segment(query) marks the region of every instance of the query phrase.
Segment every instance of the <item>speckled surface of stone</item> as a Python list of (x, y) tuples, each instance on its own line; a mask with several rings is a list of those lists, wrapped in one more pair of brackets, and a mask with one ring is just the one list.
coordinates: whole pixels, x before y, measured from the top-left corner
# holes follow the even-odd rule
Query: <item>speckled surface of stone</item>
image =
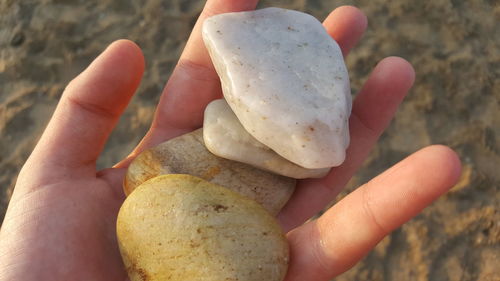
[(205, 145), (209, 151), (220, 157), (244, 163), (285, 176), (299, 179), (304, 178), (319, 178), (324, 176), (329, 172), (330, 168), (314, 169), (306, 169), (295, 164), (282, 157), (268, 147), (259, 142), (245, 130), (225, 100), (219, 99), (210, 103), (205, 110), (203, 132)]
[(216, 15), (206, 20), (203, 26), (203, 37), (221, 81), (224, 97), (246, 130), (259, 141), (272, 149), (285, 158), (305, 168), (323, 168), (341, 165), (345, 158), (345, 151), (349, 143), (348, 120), (351, 109), (351, 100), (349, 78), (339, 46), (328, 34), (318, 20), (305, 13), (277, 8), (267, 8), (262, 10)]

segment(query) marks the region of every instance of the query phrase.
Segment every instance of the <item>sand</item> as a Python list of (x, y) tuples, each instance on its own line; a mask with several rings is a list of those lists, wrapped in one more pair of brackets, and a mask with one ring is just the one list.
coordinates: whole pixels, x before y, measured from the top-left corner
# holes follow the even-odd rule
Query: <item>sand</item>
[[(436, 143), (446, 144), (458, 151), (464, 164), (464, 172), (460, 182), (452, 191), (383, 241), (359, 265), (335, 280), (500, 280), (500, 172), (500, 147), (497, 139), (500, 135), (500, 37), (499, 28), (500, 6), (497, 1), (479, 0), (460, 1), (454, 0), (412, 1), (361, 0), (357, 1), (304, 0), (272, 1), (262, 1), (261, 6), (278, 6), (306, 11), (322, 19), (336, 6), (354, 3), (367, 14), (370, 22), (366, 35), (347, 60), (354, 92), (360, 89), (371, 68), (385, 56), (400, 55), (412, 62), (418, 72), (415, 86), (362, 169), (349, 185), (345, 194), (419, 148)], [(130, 38), (143, 48), (148, 67), (140, 89), (116, 129), (99, 161), (99, 168), (111, 165), (130, 152), (147, 129), (162, 88), (174, 66), (191, 28), (203, 4), (202, 0), (146, 0), (100, 1), (56, 0), (24, 1), (6, 0), (0, 2), (0, 172), (0, 219), (6, 208), (17, 174), (43, 130), (66, 84), (89, 63), (108, 44), (117, 38)]]

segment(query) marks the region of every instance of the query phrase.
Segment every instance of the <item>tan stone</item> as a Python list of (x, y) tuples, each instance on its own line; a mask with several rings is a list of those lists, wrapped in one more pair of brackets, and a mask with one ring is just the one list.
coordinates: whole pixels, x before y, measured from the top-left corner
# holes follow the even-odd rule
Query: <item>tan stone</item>
[(143, 182), (159, 175), (170, 174), (187, 174), (199, 177), (230, 189), (257, 201), (262, 205), (272, 214), (276, 215), (289, 199), (294, 190), (296, 181), (294, 179), (278, 175), (241, 163), (218, 157), (208, 151), (204, 145), (202, 128), (170, 140), (143, 152), (131, 163), (125, 177), (124, 190), (127, 195)]

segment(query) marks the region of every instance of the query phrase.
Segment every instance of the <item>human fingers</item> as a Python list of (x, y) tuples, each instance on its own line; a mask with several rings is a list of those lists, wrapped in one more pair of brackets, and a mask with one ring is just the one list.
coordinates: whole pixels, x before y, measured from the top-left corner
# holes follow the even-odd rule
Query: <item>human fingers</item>
[(144, 68), (144, 60), (140, 48), (132, 42), (125, 40), (120, 40), (113, 43), (67, 86), (51, 119), (39, 142), (33, 152), (23, 170), (29, 169), (31, 173), (33, 169), (44, 170), (40, 174), (48, 178), (57, 179), (61, 176), (66, 177), (95, 175), (95, 162), (103, 148), (105, 142), (127, 104), (139, 85)]
[(361, 259), (381, 240), (392, 231), (416, 215), (424, 208), (454, 185), (460, 175), (460, 161), (455, 153), (447, 147), (438, 145), (425, 148), (415, 153), (391, 168), (379, 176), (357, 189), (331, 208), (317, 220), (308, 223), (292, 231), (288, 235), (291, 251), (290, 265), (286, 281), (329, 280), (347, 270)]
[(341, 48), (343, 55), (346, 56), (362, 36), (367, 26), (367, 19), (363, 12), (357, 8), (352, 6), (341, 6), (332, 11), (326, 19), (324, 20), (323, 25), (332, 38), (338, 43)]
[(414, 82), (415, 73), (411, 65), (403, 59), (396, 57), (390, 57), (382, 60), (375, 68), (354, 102), (350, 122), (350, 133), (351, 141), (346, 154), (346, 159), (342, 165), (333, 169), (327, 176), (321, 179), (311, 179), (300, 181), (294, 194), (287, 204), (278, 216), (284, 228), (289, 230), (301, 224), (325, 207), (338, 194), (355, 172), (362, 164), (371, 149), (390, 122), (402, 100)]
[[(253, 10), (257, 4), (258, 0), (208, 0), (195, 25), (178, 63), (164, 89), (159, 102), (152, 125), (147, 134), (128, 159), (134, 158), (138, 153), (147, 148), (179, 135), (194, 130), (202, 125), (204, 108), (211, 101), (222, 96), (220, 81), (203, 42), (201, 30), (205, 19), (216, 14), (249, 10)], [(130, 161), (126, 159), (117, 166), (124, 166)]]

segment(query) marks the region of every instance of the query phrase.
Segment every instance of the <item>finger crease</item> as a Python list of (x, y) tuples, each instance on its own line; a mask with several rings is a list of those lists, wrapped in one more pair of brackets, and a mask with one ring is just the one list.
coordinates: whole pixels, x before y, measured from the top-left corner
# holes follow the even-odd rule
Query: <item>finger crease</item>
[[(316, 264), (318, 264), (320, 269), (321, 270), (325, 273), (332, 271), (329, 265), (324, 262), (328, 260), (329, 260), (325, 251), (325, 247), (326, 247), (322, 234), (319, 227), (315, 223), (315, 231), (312, 231), (309, 238), (310, 240), (308, 241), (313, 241), (313, 247), (312, 251), (313, 253), (313, 257), (316, 261)], [(316, 232), (318, 237), (314, 237), (314, 232)]]
[(363, 187), (362, 188), (362, 205), (365, 213), (368, 218), (382, 234), (386, 234), (390, 232), (384, 227), (382, 225), (378, 220), (377, 217), (373, 211), (371, 204), (372, 200), (369, 194), (368, 188), (365, 186)]
[(107, 108), (94, 104), (86, 102), (84, 102), (78, 99), (67, 96), (66, 99), (70, 105), (76, 106), (78, 108), (88, 113), (90, 113), (106, 119), (115, 119), (117, 116), (117, 114), (110, 112)]
[(187, 59), (180, 59), (177, 65), (177, 68), (187, 75), (192, 80), (198, 81), (215, 82), (219, 82), (219, 78), (214, 69), (205, 65), (196, 63), (194, 61)]
[[(364, 130), (363, 131), (370, 137), (375, 139), (379, 137), (379, 134), (376, 129), (371, 126), (369, 126), (354, 110), (351, 114), (351, 119), (353, 118), (361, 125)], [(351, 124), (353, 120), (350, 120), (350, 122)]]

